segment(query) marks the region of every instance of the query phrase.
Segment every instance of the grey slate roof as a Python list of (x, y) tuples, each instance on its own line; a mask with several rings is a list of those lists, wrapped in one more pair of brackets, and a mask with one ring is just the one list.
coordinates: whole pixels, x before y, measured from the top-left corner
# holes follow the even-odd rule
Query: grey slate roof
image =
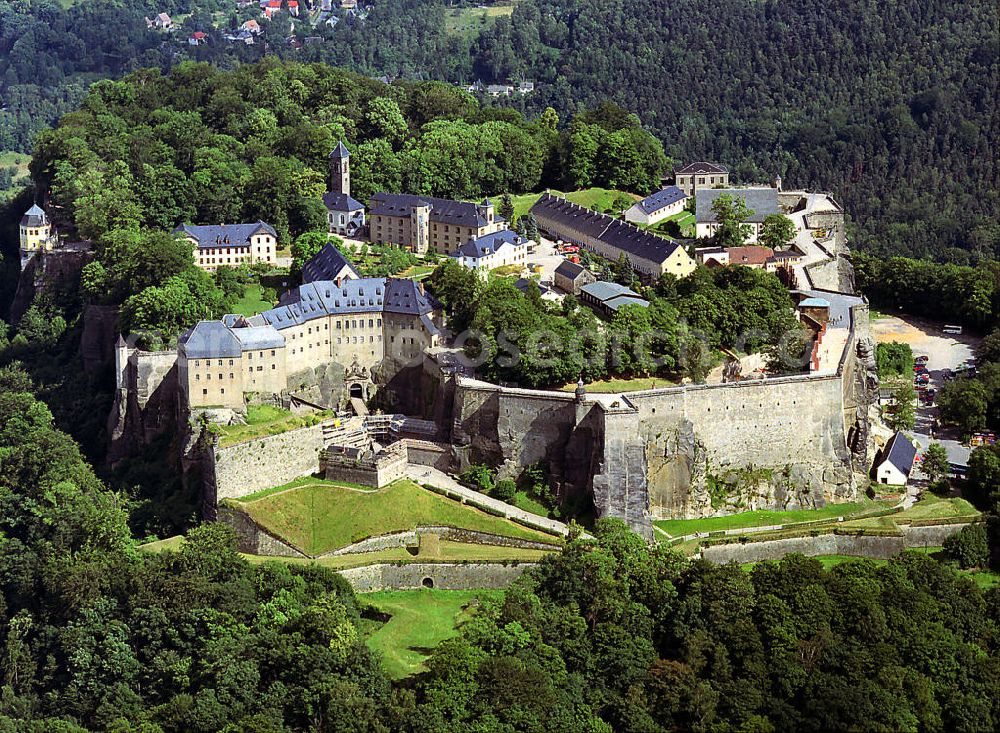
[(48, 223), (47, 216), (43, 209), (34, 203), (25, 213), (20, 220), (20, 225), (33, 227), (44, 226)]
[(342, 141), (338, 141), (338, 144), (330, 154), (329, 158), (349, 158), (350, 154), (348, 150), (344, 145)]
[(322, 195), (323, 202), (328, 211), (347, 212), (352, 212), (364, 209), (364, 205), (348, 195), (336, 192), (327, 192)]
[(322, 280), (332, 280), (346, 265), (357, 279), (361, 276), (346, 257), (332, 242), (327, 242), (318, 253), (305, 263), (302, 270), (303, 282), (307, 283)]
[(625, 286), (613, 282), (603, 281), (599, 281), (581, 286), (581, 292), (604, 303), (616, 298), (623, 296), (629, 296), (638, 298), (638, 293)]
[(645, 214), (652, 214), (687, 197), (685, 193), (675, 186), (669, 186), (643, 199), (636, 204)]
[(649, 307), (649, 302), (644, 299), (638, 297), (627, 295), (619, 295), (604, 302), (604, 305), (612, 311), (616, 311), (623, 306), (628, 305), (638, 305), (642, 307)]
[(176, 228), (174, 233), (182, 233), (195, 239), (199, 248), (227, 246), (249, 246), (250, 237), (262, 231), (272, 236), (277, 237), (276, 231), (268, 224), (262, 221), (251, 223), (212, 225), (183, 225)]
[[(480, 214), (476, 203), (405, 194), (376, 193), (372, 198), (370, 214), (400, 217), (408, 217), (412, 209), (419, 206), (431, 206), (430, 221), (439, 223), (475, 227), (486, 226), (488, 222)], [(498, 216), (494, 221), (502, 221)]]
[(900, 432), (896, 432), (891, 439), (883, 451), (883, 461), (887, 461), (905, 475), (909, 476), (917, 451), (915, 445), (904, 435)]
[(718, 197), (724, 194), (743, 199), (752, 213), (747, 220), (748, 223), (761, 223), (768, 215), (781, 213), (778, 203), (778, 190), (768, 187), (766, 188), (720, 189), (697, 189), (696, 194), (696, 221), (700, 223), (714, 223), (717, 219), (711, 207)]
[(508, 229), (484, 235), (480, 237), (471, 239), (460, 246), (458, 251), (463, 257), (480, 258), (494, 253), (504, 244), (519, 245), (526, 241), (516, 233)]
[(232, 331), (240, 343), (243, 350), (266, 349), (282, 348), (285, 344), (284, 337), (271, 325), (265, 326), (237, 328)]
[(392, 313), (414, 315), (428, 314), (441, 306), (430, 295), (420, 292), (418, 283), (409, 279), (389, 278), (364, 278), (341, 281), (339, 286), (333, 281), (317, 281), (304, 284), (282, 297), (281, 305), (260, 314), (264, 321), (280, 331), (295, 325), (328, 315), (368, 313)]
[(681, 246), (676, 242), (641, 230), (625, 221), (592, 211), (560, 197), (545, 192), (531, 208), (531, 213), (566, 229), (578, 231), (587, 236), (592, 237), (635, 257), (658, 263), (666, 261)]
[(554, 272), (558, 275), (565, 277), (571, 280), (575, 280), (579, 275), (587, 270), (581, 265), (568, 260), (563, 260), (557, 267)]
[(688, 164), (675, 170), (675, 174), (681, 174), (685, 175), (690, 174), (725, 174), (729, 172), (728, 169), (721, 165), (703, 161), (699, 161)]
[(238, 339), (233, 335), (233, 331), (220, 321), (201, 321), (181, 337), (179, 341), (180, 347), (188, 358), (227, 358), (240, 357), (242, 352)]

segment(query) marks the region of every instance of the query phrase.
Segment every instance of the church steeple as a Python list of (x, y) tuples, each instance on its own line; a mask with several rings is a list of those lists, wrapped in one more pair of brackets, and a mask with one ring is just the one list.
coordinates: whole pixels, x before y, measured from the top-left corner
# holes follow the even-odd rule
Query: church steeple
[(349, 162), (350, 154), (348, 150), (344, 145), (342, 141), (338, 141), (337, 147), (330, 153), (329, 160), (331, 183), (330, 191), (350, 197), (350, 166)]

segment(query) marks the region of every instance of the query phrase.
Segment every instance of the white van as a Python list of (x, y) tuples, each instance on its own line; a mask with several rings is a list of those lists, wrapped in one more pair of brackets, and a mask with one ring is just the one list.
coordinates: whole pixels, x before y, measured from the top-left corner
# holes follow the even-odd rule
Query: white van
[(954, 335), (961, 335), (963, 331), (962, 327), (957, 325), (946, 325), (942, 328), (942, 332), (947, 334)]

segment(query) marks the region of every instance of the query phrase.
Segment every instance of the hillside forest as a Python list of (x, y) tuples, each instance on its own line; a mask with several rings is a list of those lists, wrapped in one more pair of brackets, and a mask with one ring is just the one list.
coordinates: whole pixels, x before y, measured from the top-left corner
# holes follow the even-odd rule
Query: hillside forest
[[(996, 4), (982, 0), (958, 4), (937, 0), (896, 0), (876, 6), (865, 2), (707, 0), (579, 2), (575, 0), (522, 0), (512, 13), (459, 33), (450, 28), (441, 0), (383, 0), (362, 18), (347, 16), (333, 26), (290, 20), (286, 13), (261, 22), (268, 54), (329, 63), (370, 75), (464, 83), (535, 80), (536, 93), (496, 103), (519, 108), (533, 119), (551, 106), (566, 128), (579, 112), (609, 100), (636, 112), (674, 161), (715, 160), (730, 167), (737, 181), (770, 181), (778, 173), (790, 185), (833, 191), (852, 217), (854, 246), (878, 253), (971, 264), (1000, 253), (995, 141), (1000, 123), (995, 112), (1000, 26)], [(193, 58), (225, 67), (261, 58), (265, 44), (228, 43), (222, 35), (258, 13), (255, 6), (242, 9), (213, 0), (173, 0), (121, 4), (115, 0), (62, 5), (46, 0), (0, 1), (0, 149), (29, 151), (35, 134), (78, 103), (88, 82), (145, 67), (166, 68)], [(163, 11), (183, 20), (183, 30), (172, 35), (147, 29), (144, 19)], [(644, 195), (654, 187), (649, 179), (621, 180), (620, 186)], [(186, 33), (197, 30), (209, 33), (209, 44), (189, 47)], [(320, 42), (287, 44), (288, 36)]]

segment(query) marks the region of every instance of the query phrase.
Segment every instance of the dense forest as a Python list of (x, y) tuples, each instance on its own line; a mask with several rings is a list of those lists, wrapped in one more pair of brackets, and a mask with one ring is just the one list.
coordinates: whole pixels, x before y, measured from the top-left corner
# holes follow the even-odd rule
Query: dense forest
[[(790, 185), (833, 190), (854, 219), (854, 245), (879, 253), (970, 263), (1000, 254), (995, 141), (999, 132), (996, 102), (999, 19), (996, 3), (899, 0), (877, 6), (856, 0), (844, 3), (717, 0), (579, 2), (575, 0), (523, 0), (512, 14), (467, 33), (447, 33), (444, 4), (436, 0), (384, 0), (362, 19), (347, 17), (333, 27), (290, 21), (286, 13), (263, 22), (267, 53), (335, 64), (373, 75), (458, 82), (530, 79), (539, 83), (535, 94), (505, 101), (535, 116), (550, 105), (566, 125), (577, 111), (610, 100), (637, 112), (675, 160), (712, 159), (730, 166), (739, 181), (768, 181), (779, 172)], [(128, 4), (102, 0), (65, 9), (54, 2), (0, 2), (0, 148), (27, 150), (35, 133), (79, 102), (86, 82), (145, 66), (164, 68), (191, 58), (225, 66), (261, 58), (265, 44), (225, 43), (221, 34), (257, 12), (207, 0)], [(183, 37), (147, 30), (143, 18), (162, 10), (184, 17), (184, 30), (207, 30), (211, 44), (187, 47)], [(290, 36), (320, 38), (319, 43), (289, 45), (283, 41)], [(649, 193), (645, 181), (634, 190)]]
[(617, 101), (638, 112), (677, 160), (712, 159), (729, 165), (738, 179), (768, 181), (780, 173), (788, 184), (834, 191), (855, 221), (854, 245), (880, 253), (970, 261), (968, 255), (996, 257), (1000, 251), (996, 142), (1000, 133), (996, 107), (999, 20), (997, 4), (983, 0), (957, 4), (940, 0), (898, 0), (876, 4), (854, 0), (833, 4), (820, 0), (801, 2), (718, 0), (579, 2), (575, 0), (530, 0), (519, 5), (510, 21), (500, 20), (478, 40), (477, 71), (490, 78), (523, 74), (542, 83), (530, 105), (552, 105), (558, 112), (602, 100)]
[(983, 592), (955, 570), (921, 554), (908, 555), (881, 568), (864, 559), (826, 571), (818, 561), (793, 556), (752, 570), (694, 562), (664, 548), (652, 548), (614, 519), (597, 524), (596, 541), (577, 539), (515, 584), (499, 602), (485, 602), (457, 638), (443, 643), (432, 653), (426, 673), (401, 685), (391, 685), (363, 638), (372, 621), (343, 579), (325, 568), (271, 562), (254, 566), (237, 554), (231, 530), (216, 523), (192, 530), (180, 551), (140, 552), (128, 533), (124, 506), (95, 476), (70, 438), (57, 430), (24, 371), (0, 368), (0, 628), (3, 652), (0, 732), (207, 733), (211, 731), (387, 733), (624, 731), (865, 729), (984, 731), (1000, 725), (1000, 670), (997, 653), (1000, 589)]

